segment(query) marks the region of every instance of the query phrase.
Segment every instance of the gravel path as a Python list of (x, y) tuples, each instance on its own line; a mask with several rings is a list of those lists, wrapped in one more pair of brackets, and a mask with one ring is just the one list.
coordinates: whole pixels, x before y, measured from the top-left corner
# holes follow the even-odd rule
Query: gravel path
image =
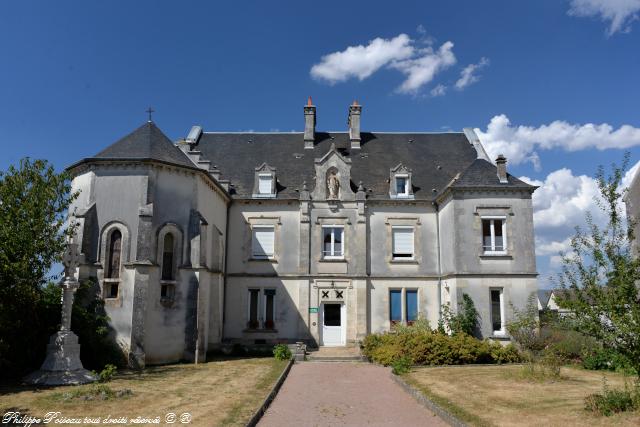
[(260, 422), (259, 427), (278, 426), (447, 426), (444, 422), (434, 414), (418, 403), (389, 377), (392, 375), (388, 369), (365, 363), (307, 362), (294, 364), (287, 378), (275, 399)]

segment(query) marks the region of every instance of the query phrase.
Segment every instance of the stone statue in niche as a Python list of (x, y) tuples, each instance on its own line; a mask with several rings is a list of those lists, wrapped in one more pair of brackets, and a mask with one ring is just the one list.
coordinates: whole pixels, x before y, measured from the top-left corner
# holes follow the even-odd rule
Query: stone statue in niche
[(340, 185), (339, 179), (335, 172), (331, 172), (328, 177), (327, 181), (328, 193), (328, 199), (338, 199), (339, 195), (339, 191)]

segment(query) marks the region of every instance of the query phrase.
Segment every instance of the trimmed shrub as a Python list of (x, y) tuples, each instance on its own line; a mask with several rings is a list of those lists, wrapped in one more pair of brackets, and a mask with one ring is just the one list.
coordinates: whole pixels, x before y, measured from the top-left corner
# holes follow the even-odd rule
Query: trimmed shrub
[(416, 365), (454, 365), (480, 363), (507, 363), (518, 362), (522, 360), (517, 350), (512, 346), (503, 347), (497, 343), (479, 340), (464, 333), (449, 335), (424, 329), (416, 330), (411, 327), (405, 327), (402, 332), (375, 334), (367, 336), (362, 344), (362, 351), (364, 355), (374, 362), (387, 366), (392, 365), (403, 357), (407, 357)]
[(292, 353), (288, 346), (285, 344), (279, 344), (273, 347), (273, 354), (276, 359), (279, 360), (287, 360), (291, 359), (292, 355)]
[(392, 373), (396, 375), (401, 375), (409, 372), (411, 367), (413, 363), (410, 357), (403, 356), (396, 360), (392, 364)]

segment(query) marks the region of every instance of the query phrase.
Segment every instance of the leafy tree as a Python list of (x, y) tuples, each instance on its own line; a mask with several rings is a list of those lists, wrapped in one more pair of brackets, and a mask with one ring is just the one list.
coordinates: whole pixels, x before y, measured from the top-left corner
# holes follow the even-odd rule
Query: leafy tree
[(627, 190), (621, 187), (622, 178), (630, 160), (627, 152), (621, 167), (613, 164), (611, 173), (605, 174), (604, 167), (599, 167), (596, 176), (601, 198), (596, 200), (598, 207), (606, 214), (607, 222), (604, 226), (597, 225), (590, 214), (586, 216), (587, 232), (578, 227), (571, 241), (571, 252), (563, 255), (563, 268), (557, 279), (562, 290), (556, 299), (559, 306), (568, 309), (572, 312), (571, 323), (576, 330), (601, 342), (604, 347), (613, 349), (626, 358), (640, 376), (640, 305), (638, 283), (640, 283), (640, 259), (632, 253), (631, 248), (635, 240), (633, 233), (633, 224), (627, 224), (622, 207), (622, 201)]
[(453, 313), (449, 305), (447, 304), (442, 306), (442, 318), (439, 322), (439, 330), (442, 332), (449, 330), (452, 334), (465, 333), (470, 336), (474, 336), (478, 335), (478, 324), (480, 316), (471, 297), (466, 292), (463, 296), (463, 301), (459, 304), (458, 313)]
[(18, 166), (10, 166), (6, 172), (0, 171), (0, 367), (3, 374), (19, 375), (41, 361), (47, 337), (55, 330), (56, 323), (51, 324), (54, 311), (57, 307), (57, 321), (59, 321), (59, 305), (52, 305), (52, 288), (45, 286), (49, 280), (48, 273), (54, 264), (59, 261), (64, 248), (66, 238), (74, 231), (65, 225), (66, 212), (70, 204), (78, 195), (72, 194), (68, 173), (56, 173), (53, 167), (45, 160), (32, 161), (26, 158), (21, 160)]

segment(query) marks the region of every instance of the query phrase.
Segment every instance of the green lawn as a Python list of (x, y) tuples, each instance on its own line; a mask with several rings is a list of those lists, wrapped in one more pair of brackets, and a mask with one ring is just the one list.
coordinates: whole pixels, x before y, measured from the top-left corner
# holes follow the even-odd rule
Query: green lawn
[(59, 411), (63, 417), (78, 418), (91, 417), (104, 419), (108, 416), (115, 418), (125, 417), (130, 420), (136, 417), (159, 418), (164, 426), (166, 414), (175, 413), (178, 417), (186, 412), (192, 417), (191, 425), (215, 426), (220, 425), (245, 425), (270, 391), (287, 363), (270, 358), (249, 358), (213, 361), (197, 365), (189, 364), (168, 365), (148, 368), (141, 372), (122, 372), (106, 385), (108, 389), (103, 393), (93, 385), (41, 388), (13, 385), (0, 385), (0, 410), (4, 413), (14, 411), (41, 418), (48, 412)]
[(429, 398), (473, 426), (559, 426), (564, 427), (581, 426), (640, 426), (640, 412), (624, 413), (609, 417), (597, 416), (584, 410), (584, 397), (592, 393), (601, 392), (604, 374), (610, 387), (621, 387), (624, 383), (624, 377), (619, 374), (598, 372), (566, 367), (562, 367), (560, 380), (533, 381), (524, 379), (520, 374), (523, 367), (518, 365), (475, 366), (469, 365), (456, 367), (423, 367), (414, 369), (404, 377), (410, 384), (419, 389)]

